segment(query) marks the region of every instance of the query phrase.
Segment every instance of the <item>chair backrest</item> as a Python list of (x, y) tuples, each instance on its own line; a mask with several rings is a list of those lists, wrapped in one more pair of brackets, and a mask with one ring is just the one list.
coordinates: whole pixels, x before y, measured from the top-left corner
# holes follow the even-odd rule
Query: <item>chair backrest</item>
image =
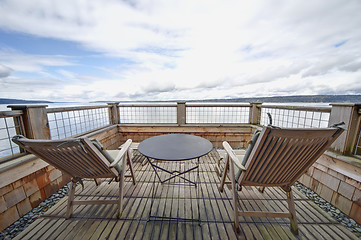
[(285, 129), (281, 129), (269, 127), (264, 127), (250, 155), (246, 165), (246, 171), (242, 171), (239, 184), (244, 185), (269, 186), (291, 186), (325, 151), (344, 130), (340, 128), (325, 128), (299, 129), (293, 128)]
[(83, 138), (60, 140), (39, 140), (29, 139), (22, 137), (14, 137), (13, 141), (29, 152), (37, 156), (51, 165), (68, 174), (73, 177), (88, 178), (113, 177), (118, 176), (109, 167), (110, 163), (105, 157), (93, 144), (89, 139)]

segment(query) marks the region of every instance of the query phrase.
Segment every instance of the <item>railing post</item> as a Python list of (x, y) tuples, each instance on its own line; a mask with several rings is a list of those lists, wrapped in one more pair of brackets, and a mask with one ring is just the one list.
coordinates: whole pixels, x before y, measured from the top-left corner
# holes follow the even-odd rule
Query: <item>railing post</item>
[(360, 130), (361, 117), (361, 113), (360, 111), (361, 107), (361, 103), (336, 103), (334, 104), (330, 104), (332, 107), (329, 122), (329, 126), (343, 121), (346, 124), (343, 127), (346, 129), (338, 139), (332, 144), (330, 148), (337, 152), (347, 155), (351, 155), (356, 147), (357, 137)]
[(182, 125), (186, 124), (186, 102), (177, 102), (177, 123), (178, 125)]
[(110, 125), (118, 124), (120, 123), (120, 119), (119, 106), (118, 108), (119, 102), (114, 102), (112, 103), (107, 103), (108, 105), (109, 117), (109, 121)]
[(25, 129), (24, 130), (26, 137), (34, 139), (51, 139), (46, 107), (49, 105), (9, 105), (11, 106), (7, 106), (13, 110), (21, 110), (23, 111), (22, 120)]
[(262, 103), (256, 102), (258, 103), (249, 103), (251, 104), (249, 118), (249, 123), (252, 124), (256, 125), (260, 125), (261, 113), (261, 107)]

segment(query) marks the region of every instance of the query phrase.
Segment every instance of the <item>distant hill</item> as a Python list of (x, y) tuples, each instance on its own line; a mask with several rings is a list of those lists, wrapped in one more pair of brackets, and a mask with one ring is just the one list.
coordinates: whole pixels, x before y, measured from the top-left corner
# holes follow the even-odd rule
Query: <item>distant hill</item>
[(36, 100), (28, 100), (16, 99), (0, 98), (0, 104), (25, 104), (42, 103), (54, 103), (50, 101)]
[(301, 95), (299, 96), (288, 96), (266, 97), (259, 97), (241, 98), (227, 99), (223, 99), (203, 100), (206, 101), (216, 102), (220, 101), (225, 102), (223, 101), (232, 102), (266, 102), (281, 103), (294, 102), (317, 103), (334, 103), (338, 102), (343, 103), (343, 102), (352, 103), (361, 103), (361, 95)]

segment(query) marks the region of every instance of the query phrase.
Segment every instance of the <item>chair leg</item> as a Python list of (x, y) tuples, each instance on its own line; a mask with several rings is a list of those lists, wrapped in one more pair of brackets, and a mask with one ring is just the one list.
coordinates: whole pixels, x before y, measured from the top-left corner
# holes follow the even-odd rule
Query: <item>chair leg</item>
[(223, 174), (221, 179), (221, 183), (219, 187), (219, 191), (222, 192), (223, 192), (224, 186), (226, 180), (227, 172), (229, 168), (229, 158), (228, 154), (226, 158), (226, 162), (223, 172)]
[(215, 170), (218, 176), (221, 177), (222, 177), (221, 164), (222, 160), (223, 162), (223, 157), (220, 157), (219, 159), (218, 157), (217, 164), (215, 167)]
[(133, 183), (133, 185), (136, 185), (136, 182), (133, 169), (132, 162), (132, 161), (128, 152), (128, 160), (129, 170), (130, 170)]
[(287, 192), (287, 199), (290, 215), (291, 213), (290, 223), (290, 227), (292, 232), (294, 232), (297, 236), (298, 234), (298, 228), (296, 216), (296, 212), (295, 208), (293, 195), (292, 190), (290, 187), (290, 191)]
[(102, 182), (100, 179), (96, 178), (94, 178), (94, 179), (96, 186), (99, 186)]
[(71, 182), (70, 189), (69, 193), (67, 206), (66, 219), (69, 219), (71, 216), (73, 212), (73, 202), (75, 193), (76, 183), (72, 180)]
[[(229, 167), (231, 179), (232, 187), (232, 199), (234, 211), (234, 226), (237, 233), (241, 232), (240, 231), (239, 224), (238, 211), (239, 213), (238, 206), (238, 196), (236, 182), (235, 183), (234, 166), (232, 161), (230, 164), (229, 162)], [(229, 160), (228, 156), (227, 159), (228, 160)]]
[(119, 177), (120, 177), (119, 182), (119, 194), (118, 207), (118, 211), (117, 216), (119, 219), (122, 213), (123, 207), (123, 201), (124, 189), (123, 191), (124, 187), (124, 173), (122, 172)]

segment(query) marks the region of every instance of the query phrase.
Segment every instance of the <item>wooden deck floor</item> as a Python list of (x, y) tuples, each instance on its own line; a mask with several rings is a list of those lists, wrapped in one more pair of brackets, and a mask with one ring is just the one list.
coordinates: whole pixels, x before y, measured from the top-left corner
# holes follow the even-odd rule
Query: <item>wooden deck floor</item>
[[(217, 154), (214, 150), (206, 156), (201, 158), (199, 171), (200, 182), (197, 188), (193, 186), (159, 184), (153, 204), (151, 215), (159, 215), (177, 218), (190, 218), (199, 219), (199, 221), (184, 221), (152, 219), (148, 222), (149, 212), (151, 208), (153, 179), (155, 174), (148, 163), (144, 166), (140, 163), (145, 159), (139, 154), (135, 154), (135, 172), (138, 183), (135, 187), (131, 183), (129, 178), (126, 183), (124, 209), (121, 219), (117, 219), (115, 213), (116, 205), (75, 206), (73, 217), (68, 220), (64, 220), (67, 196), (63, 199), (21, 233), (16, 239), (342, 239), (358, 239), (358, 238), (294, 188), (296, 209), (299, 228), (299, 235), (295, 237), (289, 229), (289, 219), (257, 218), (240, 218), (241, 233), (237, 234), (234, 230), (232, 216), (231, 194), (227, 187), (223, 194), (218, 191), (219, 178), (214, 170)], [(242, 206), (248, 210), (260, 210), (264, 209), (287, 211), (285, 195), (281, 189), (275, 188), (266, 189), (262, 195), (254, 188), (245, 188), (239, 194), (242, 199)], [(102, 197), (115, 198), (117, 191), (117, 183), (103, 183), (97, 188), (93, 181), (85, 181), (85, 188), (77, 187), (77, 192), (83, 199), (102, 199)], [(190, 162), (183, 163), (177, 165), (163, 162), (164, 167), (176, 169), (185, 169)], [(197, 175), (195, 171), (185, 175), (195, 181)], [(178, 183), (185, 180), (171, 179), (171, 183)]]

